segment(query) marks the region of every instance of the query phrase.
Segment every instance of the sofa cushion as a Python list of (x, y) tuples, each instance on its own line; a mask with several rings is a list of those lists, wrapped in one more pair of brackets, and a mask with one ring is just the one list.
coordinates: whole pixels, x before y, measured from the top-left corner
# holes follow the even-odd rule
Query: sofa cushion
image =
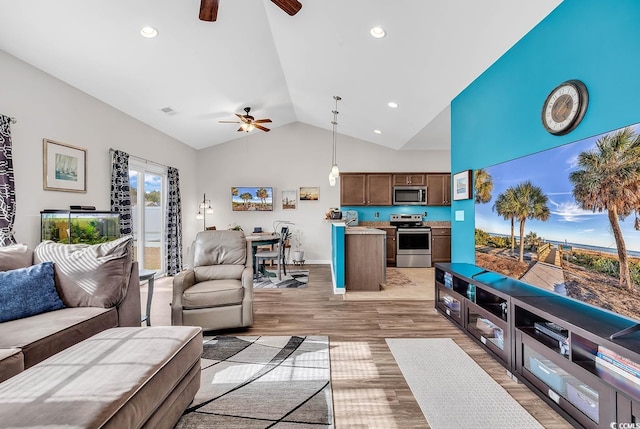
[(33, 259), (33, 250), (29, 249), (26, 244), (16, 244), (3, 247), (0, 247), (0, 271), (4, 271), (28, 267), (32, 265)]
[(76, 307), (86, 306), (110, 308), (120, 303), (126, 294), (132, 266), (132, 237), (128, 236), (109, 242), (92, 245), (84, 244), (67, 244), (44, 241), (37, 246), (34, 251), (34, 258), (35, 262), (50, 261), (54, 262), (56, 285), (63, 301), (67, 306)]
[(244, 297), (244, 289), (240, 280), (224, 279), (222, 280), (211, 280), (198, 283), (184, 291), (182, 299), (183, 309), (189, 309), (206, 308), (218, 306), (223, 306), (241, 304)]
[(29, 267), (0, 272), (0, 322), (4, 322), (27, 317), (46, 312), (61, 309), (64, 305), (56, 291), (54, 283), (54, 271), (52, 262), (46, 262)]
[(24, 370), (24, 363), (23, 354), (20, 349), (14, 348), (4, 349), (0, 348), (0, 383), (16, 375)]
[(0, 323), (0, 349), (9, 348), (20, 348), (24, 355), (24, 367), (28, 368), (49, 357), (95, 334), (118, 325), (118, 316), (115, 308), (108, 309), (96, 307), (85, 307), (71, 308), (67, 307), (56, 311), (39, 314), (31, 317)]

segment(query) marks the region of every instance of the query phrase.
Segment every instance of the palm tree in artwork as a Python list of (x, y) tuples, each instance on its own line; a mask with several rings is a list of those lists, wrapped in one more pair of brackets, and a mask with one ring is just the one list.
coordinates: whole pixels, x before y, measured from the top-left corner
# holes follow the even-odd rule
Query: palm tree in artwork
[(620, 225), (619, 220), (640, 209), (640, 136), (636, 135), (632, 128), (626, 128), (619, 131), (603, 136), (596, 142), (596, 146), (593, 150), (580, 153), (578, 157), (578, 169), (570, 174), (569, 178), (573, 185), (573, 195), (583, 209), (601, 212), (606, 210), (616, 244), (619, 262), (619, 287), (630, 289), (632, 285), (625, 242)]
[(493, 206), (493, 210), (505, 219), (510, 221), (511, 232), (510, 239), (512, 253), (514, 251), (515, 243), (514, 227), (515, 219), (515, 199), (514, 188), (511, 187), (497, 197), (496, 201)]
[(243, 201), (246, 207), (248, 203), (253, 197), (250, 192), (245, 192), (239, 195), (239, 196)]
[(266, 205), (266, 201), (269, 195), (268, 196), (268, 191), (264, 188), (259, 188), (256, 192), (256, 198), (260, 199), (261, 201), (262, 206), (264, 206)]
[(535, 219), (545, 221), (550, 217), (550, 210), (547, 205), (548, 198), (540, 187), (533, 185), (530, 181), (526, 181), (513, 188), (513, 205), (515, 219), (520, 222), (519, 262), (524, 262), (524, 240), (525, 224), (527, 219)]
[(475, 171), (474, 183), (475, 191), (475, 203), (488, 203), (491, 199), (492, 196), (491, 193), (493, 189), (493, 182), (492, 177), (488, 171), (484, 169), (479, 169)]

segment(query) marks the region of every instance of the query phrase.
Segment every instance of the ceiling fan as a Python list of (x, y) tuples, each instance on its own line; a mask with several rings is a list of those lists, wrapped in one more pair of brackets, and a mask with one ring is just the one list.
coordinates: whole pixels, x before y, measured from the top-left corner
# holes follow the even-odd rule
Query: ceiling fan
[[(219, 0), (201, 0), (199, 19), (204, 21), (215, 22), (217, 18)], [(298, 0), (270, 0), (274, 3), (290, 16), (294, 15), (301, 9), (302, 5)]]
[(251, 109), (250, 107), (245, 107), (244, 110), (246, 112), (244, 116), (236, 113), (236, 115), (241, 121), (219, 121), (219, 123), (237, 123), (241, 124), (239, 129), (236, 131), (240, 132), (244, 131), (249, 132), (256, 128), (266, 132), (271, 130), (259, 124), (266, 123), (272, 123), (271, 119), (266, 118), (262, 119), (256, 119), (249, 114)]

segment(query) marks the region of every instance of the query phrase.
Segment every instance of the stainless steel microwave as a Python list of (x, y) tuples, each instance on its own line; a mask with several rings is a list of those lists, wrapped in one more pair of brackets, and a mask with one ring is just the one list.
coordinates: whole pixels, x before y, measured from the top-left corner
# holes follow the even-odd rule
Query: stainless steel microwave
[(393, 205), (426, 205), (427, 191), (427, 186), (393, 186)]

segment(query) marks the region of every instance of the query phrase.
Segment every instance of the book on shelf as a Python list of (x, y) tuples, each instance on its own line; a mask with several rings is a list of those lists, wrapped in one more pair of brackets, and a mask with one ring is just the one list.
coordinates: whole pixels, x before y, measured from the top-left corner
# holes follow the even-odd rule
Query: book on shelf
[(609, 349), (600, 345), (599, 344), (597, 353), (600, 355), (601, 354), (610, 358), (640, 373), (640, 364), (620, 355)]
[(623, 363), (604, 354), (598, 352), (596, 356), (603, 360), (636, 377), (640, 377), (640, 371), (632, 367), (628, 366)]
[(617, 374), (622, 376), (626, 379), (632, 381), (637, 384), (640, 384), (640, 378), (626, 371), (604, 359), (596, 355), (595, 357), (596, 366), (600, 366), (608, 369)]

